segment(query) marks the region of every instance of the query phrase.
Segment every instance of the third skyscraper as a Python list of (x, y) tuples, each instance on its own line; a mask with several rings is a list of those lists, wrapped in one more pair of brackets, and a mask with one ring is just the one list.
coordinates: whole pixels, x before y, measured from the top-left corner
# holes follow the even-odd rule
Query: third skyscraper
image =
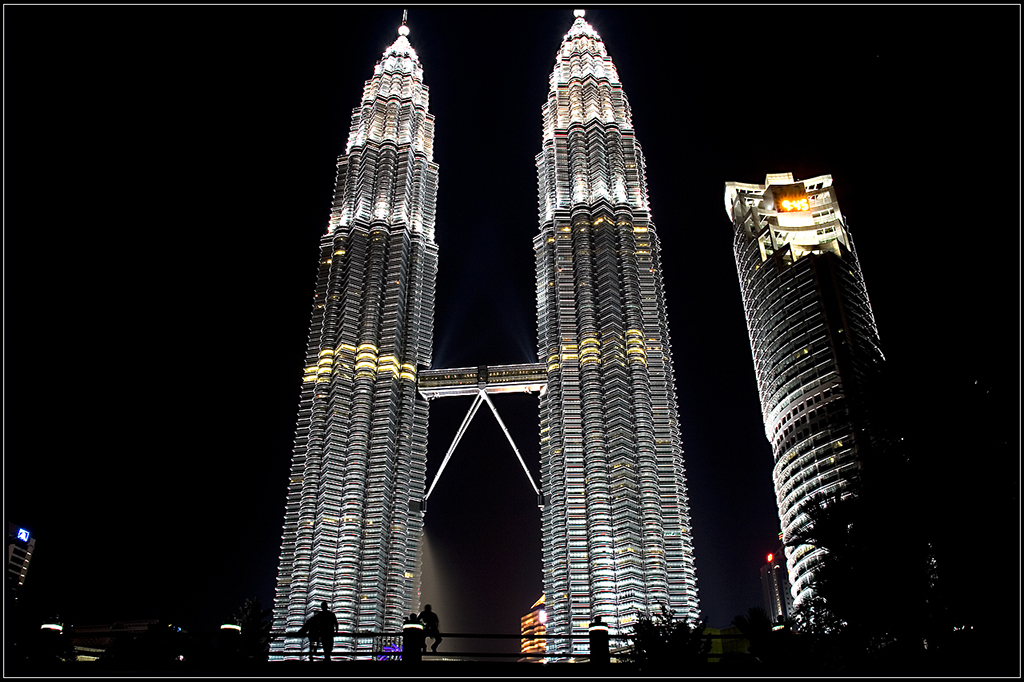
[(849, 226), (840, 209), (830, 174), (795, 181), (791, 173), (768, 174), (763, 184), (728, 182), (725, 187), (725, 208), (732, 222), (734, 251), (767, 437), (772, 446), (774, 461), (773, 478), (790, 579), (796, 607), (813, 594), (816, 572), (826, 553), (820, 546), (795, 541), (810, 524), (815, 505), (857, 494), (862, 480), (863, 460), (876, 435), (872, 425), (871, 392), (883, 361), (876, 326)]

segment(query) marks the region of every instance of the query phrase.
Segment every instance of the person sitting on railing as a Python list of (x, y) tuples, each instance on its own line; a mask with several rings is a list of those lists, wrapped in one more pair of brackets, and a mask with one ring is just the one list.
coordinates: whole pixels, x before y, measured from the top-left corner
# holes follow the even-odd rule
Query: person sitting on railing
[(439, 617), (432, 611), (431, 604), (426, 604), (423, 612), (419, 613), (418, 620), (424, 624), (424, 634), (423, 651), (426, 647), (425, 641), (426, 637), (432, 638), (433, 642), (431, 647), (431, 651), (436, 653), (438, 647), (443, 638), (441, 636), (439, 632)]

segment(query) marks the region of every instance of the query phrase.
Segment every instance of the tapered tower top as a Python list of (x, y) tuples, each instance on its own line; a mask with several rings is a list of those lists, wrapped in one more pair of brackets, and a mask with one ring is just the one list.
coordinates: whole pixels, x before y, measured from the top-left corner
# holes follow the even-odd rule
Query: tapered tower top
[[(401, 159), (405, 153), (421, 154), (425, 163), (432, 164), (434, 119), (429, 112), (429, 90), (424, 82), (422, 65), (408, 38), (410, 31), (404, 21), (397, 29), (398, 37), (385, 50), (374, 68), (372, 77), (365, 82), (360, 103), (353, 111), (347, 146), (343, 156), (360, 155), (352, 162), (347, 158), (339, 161), (339, 173), (350, 173), (352, 177), (339, 181), (330, 226), (331, 231), (359, 220), (374, 220), (405, 224), (415, 232), (422, 230), (432, 238), (434, 219), (434, 180), (421, 177), (404, 164), (385, 172), (375, 164), (391, 163), (379, 151), (382, 145), (395, 145)], [(384, 184), (369, 180), (371, 172), (379, 172), (381, 178), (388, 178)]]
[[(539, 171), (547, 179), (542, 186), (539, 212), (542, 222), (553, 218), (555, 209), (566, 209), (573, 205), (605, 200), (615, 204), (629, 204), (636, 210), (649, 211), (644, 173), (644, 161), (633, 131), (630, 106), (615, 66), (600, 36), (585, 19), (583, 10), (576, 10), (574, 21), (556, 53), (554, 67), (550, 77), (548, 98), (542, 110), (544, 145), (555, 145), (538, 157)], [(555, 167), (564, 151), (555, 152), (554, 147), (561, 149), (565, 144), (578, 145), (600, 144), (613, 130), (629, 147), (629, 161), (617, 148), (611, 153), (582, 153), (580, 167), (573, 166), (570, 182), (559, 182)], [(577, 139), (577, 132), (588, 127), (593, 131)]]
[(406, 14), (403, 12), (403, 20), (398, 29), (399, 37), (384, 51), (383, 56), (385, 59), (392, 56), (408, 57), (418, 64), (418, 55), (412, 47), (407, 37), (410, 33), (410, 29), (406, 24)]
[[(577, 102), (559, 112), (559, 127), (565, 126), (571, 121), (585, 122), (596, 117), (606, 122), (618, 122), (629, 126), (630, 115), (628, 105), (621, 96), (621, 84), (617, 71), (600, 36), (584, 18), (584, 10), (574, 10), (575, 20), (564, 38), (556, 58), (556, 62), (550, 81), (551, 93), (557, 92), (560, 86), (571, 86), (571, 90), (581, 87), (588, 78), (595, 78), (602, 93), (595, 101)], [(546, 130), (549, 135), (553, 130)]]
[(578, 9), (573, 11), (576, 18), (567, 36), (567, 38), (577, 33), (583, 33), (591, 36), (600, 39), (596, 32), (584, 18), (586, 10)]
[(584, 18), (584, 10), (574, 10), (575, 19), (573, 23), (565, 37), (565, 40), (581, 35), (588, 35), (599, 40), (601, 39), (593, 28)]

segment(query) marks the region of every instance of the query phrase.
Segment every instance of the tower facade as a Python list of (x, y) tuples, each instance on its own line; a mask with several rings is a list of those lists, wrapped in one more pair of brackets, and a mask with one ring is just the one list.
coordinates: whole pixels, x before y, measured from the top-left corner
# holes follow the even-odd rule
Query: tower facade
[[(333, 206), (326, 234), (322, 237), (291, 470), (273, 614), (274, 631), (294, 633), (323, 600), (328, 602), (338, 617), (340, 631), (400, 631), (403, 617), (417, 604), (419, 587), (418, 555), (423, 521), (417, 505), (425, 491), (428, 402), (417, 393), (417, 372), (431, 363), (437, 248), (434, 238), (437, 172), (433, 157), (433, 118), (428, 112), (428, 89), (424, 84), (422, 66), (403, 25), (365, 84), (360, 105), (354, 109), (347, 147), (339, 159)], [(271, 658), (297, 658), (305, 640), (290, 636), (273, 639)], [(358, 642), (361, 649), (373, 646), (369, 640)]]
[(849, 226), (840, 210), (830, 174), (795, 182), (791, 173), (767, 175), (764, 185), (730, 182), (725, 185), (725, 207), (733, 225), (735, 255), (765, 427), (774, 457), (773, 479), (795, 606), (812, 596), (815, 573), (825, 551), (806, 544), (795, 546), (791, 543), (809, 523), (808, 510), (825, 498), (855, 495), (861, 483), (862, 458), (872, 436), (867, 386), (883, 363), (878, 334)]
[[(640, 613), (671, 609), (676, 617), (696, 618), (699, 614), (691, 532), (658, 241), (649, 210), (643, 154), (635, 138), (628, 101), (602, 39), (579, 12), (558, 52), (543, 113), (543, 148), (537, 156), (540, 230), (535, 239), (539, 358), (547, 365), (548, 386), (540, 401), (543, 579), (549, 635), (580, 636), (572, 651), (585, 651), (589, 623), (598, 615), (615, 633), (626, 631)], [(549, 640), (549, 653), (570, 652), (567, 641)]]

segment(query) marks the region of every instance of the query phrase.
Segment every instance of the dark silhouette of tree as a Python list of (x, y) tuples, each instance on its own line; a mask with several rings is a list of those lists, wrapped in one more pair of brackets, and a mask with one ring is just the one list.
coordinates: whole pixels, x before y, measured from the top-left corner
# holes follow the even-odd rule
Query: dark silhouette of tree
[[(1019, 381), (992, 376), (990, 382), (948, 374), (942, 368), (914, 383), (912, 394), (899, 367), (887, 365), (867, 373), (862, 387), (849, 386), (851, 413), (855, 413), (858, 468), (853, 487), (843, 491), (843, 498), (823, 496), (807, 507), (809, 522), (785, 541), (789, 548), (807, 544), (822, 551), (822, 562), (814, 571), (814, 598), (803, 602), (795, 613), (801, 648), (823, 667), (813, 672), (829, 674), (960, 674), (1019, 673), (1020, 609), (1014, 598), (1019, 587), (1020, 508), (1019, 499)], [(916, 412), (908, 396), (925, 390), (947, 395), (948, 413)], [(988, 580), (964, 580), (965, 557), (983, 552)]]
[(790, 617), (774, 624), (768, 613), (762, 607), (751, 607), (745, 615), (736, 616), (731, 624), (737, 628), (749, 642), (748, 653), (756, 658), (764, 667), (767, 674), (791, 672), (789, 668), (796, 654), (793, 628), (795, 623)]
[(241, 627), (238, 649), (239, 656), (243, 661), (258, 662), (264, 662), (268, 660), (271, 624), (270, 617), (272, 610), (263, 608), (259, 598), (247, 598), (243, 604), (238, 614), (234, 616), (235, 623)]
[(747, 615), (737, 615), (732, 621), (732, 625), (737, 628), (750, 643), (748, 652), (763, 661), (767, 647), (767, 642), (773, 631), (774, 624), (765, 609), (758, 607), (748, 608)]
[[(883, 658), (891, 661), (896, 650), (901, 650), (903, 658), (914, 657), (924, 650), (923, 623), (928, 578), (927, 545), (913, 531), (916, 513), (893, 487), (901, 482), (898, 461), (874, 465), (874, 478), (845, 497), (827, 496), (816, 499), (805, 509), (810, 523), (786, 540), (789, 546), (809, 545), (825, 552), (814, 572), (814, 597), (799, 604), (795, 616), (797, 630), (811, 639), (813, 656), (832, 672), (847, 674), (871, 672)], [(889, 471), (890, 479), (880, 476), (881, 471)]]
[(839, 634), (844, 631), (847, 623), (836, 615), (820, 595), (816, 595), (798, 605), (794, 613), (794, 620), (796, 628), (802, 633), (814, 636), (821, 636)]
[(708, 664), (707, 657), (711, 650), (711, 640), (704, 634), (705, 624), (699, 621), (673, 620), (671, 611), (662, 607), (660, 613), (639, 615), (630, 636), (632, 650), (628, 658), (637, 664), (639, 672), (663, 675), (694, 675), (704, 670)]
[(732, 620), (732, 625), (738, 628), (741, 632), (752, 644), (757, 640), (763, 639), (770, 635), (774, 624), (767, 612), (762, 607), (753, 607), (748, 610), (747, 615), (738, 615)]
[[(937, 372), (921, 390), (944, 395), (947, 408), (941, 414), (923, 413), (916, 429), (906, 431), (906, 440), (900, 443), (928, 495), (920, 504), (917, 534), (927, 540), (927, 569), (926, 606), (917, 614), (931, 655), (941, 661), (940, 674), (1019, 676), (1021, 631), (1020, 572), (1020, 373), (999, 368), (983, 371), (977, 366), (968, 373)], [(982, 557), (983, 579), (967, 578), (964, 571), (976, 557)]]
[(796, 616), (797, 625), (803, 631), (814, 634), (832, 634), (845, 631), (851, 620), (857, 621), (858, 599), (864, 596), (856, 592), (860, 563), (857, 553), (867, 548), (857, 546), (861, 507), (860, 500), (855, 497), (821, 496), (810, 501), (804, 511), (810, 519), (809, 523), (787, 539), (786, 544), (791, 547), (810, 546), (825, 553), (815, 571), (814, 599), (804, 601)]

